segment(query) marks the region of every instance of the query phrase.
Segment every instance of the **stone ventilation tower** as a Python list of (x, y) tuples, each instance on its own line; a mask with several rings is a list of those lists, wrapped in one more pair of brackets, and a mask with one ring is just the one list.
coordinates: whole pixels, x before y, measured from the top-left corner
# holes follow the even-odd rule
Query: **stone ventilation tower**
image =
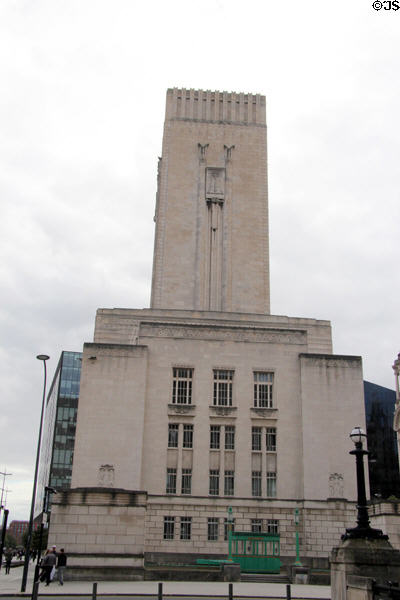
[(152, 308), (270, 314), (269, 285), (268, 216), (265, 96), (257, 95), (177, 89), (168, 89), (162, 155), (160, 160), (155, 220), (156, 224), (151, 303)]

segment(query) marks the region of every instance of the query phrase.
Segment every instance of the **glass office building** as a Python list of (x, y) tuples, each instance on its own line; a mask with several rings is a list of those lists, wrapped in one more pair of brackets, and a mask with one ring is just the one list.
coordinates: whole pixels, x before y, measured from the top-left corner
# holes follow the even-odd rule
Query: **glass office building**
[(49, 486), (58, 490), (70, 488), (79, 396), (82, 352), (75, 352), (63, 351), (56, 370), (47, 399), (41, 452), (38, 491), (36, 499), (35, 516), (42, 512), (45, 486)]
[(396, 434), (393, 428), (393, 422), (396, 398), (395, 391), (364, 380), (364, 393), (369, 456), (368, 461), (371, 499), (377, 500), (381, 498), (400, 497), (400, 480)]

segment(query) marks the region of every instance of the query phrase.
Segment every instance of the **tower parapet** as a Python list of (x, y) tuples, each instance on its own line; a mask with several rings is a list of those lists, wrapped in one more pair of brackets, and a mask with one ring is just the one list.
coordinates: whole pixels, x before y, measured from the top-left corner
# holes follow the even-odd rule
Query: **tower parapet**
[(265, 96), (258, 94), (198, 90), (181, 88), (172, 88), (167, 90), (166, 120), (179, 119), (218, 123), (225, 123), (247, 125), (245, 124), (257, 125), (265, 127), (266, 113), (266, 101)]

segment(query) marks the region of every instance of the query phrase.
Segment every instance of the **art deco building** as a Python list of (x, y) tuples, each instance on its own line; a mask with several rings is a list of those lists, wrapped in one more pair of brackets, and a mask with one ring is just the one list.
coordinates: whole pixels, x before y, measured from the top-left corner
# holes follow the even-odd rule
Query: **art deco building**
[[(55, 498), (49, 542), (65, 546), (71, 563), (108, 577), (107, 567), (119, 567), (119, 576), (140, 577), (144, 563), (190, 562), (201, 556), (226, 556), (226, 526), (227, 508), (232, 507), (236, 530), (279, 531), (282, 557), (291, 561), (295, 554), (294, 509), (300, 509), (301, 560), (324, 562), (346, 527), (355, 525), (355, 469), (348, 436), (353, 426), (365, 426), (361, 357), (333, 355), (330, 321), (270, 315), (270, 302), (266, 128), (264, 95), (170, 89), (167, 96), (162, 156), (159, 163), (151, 307), (147, 309), (98, 309), (93, 342), (84, 344), (80, 395), (71, 488)], [(308, 265), (300, 265), (305, 276)]]

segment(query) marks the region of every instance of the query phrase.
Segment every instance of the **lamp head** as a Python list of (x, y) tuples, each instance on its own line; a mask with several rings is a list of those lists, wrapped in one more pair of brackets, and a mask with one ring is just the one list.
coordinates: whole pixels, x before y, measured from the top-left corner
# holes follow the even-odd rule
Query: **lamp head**
[(359, 427), (355, 427), (350, 434), (350, 437), (354, 443), (354, 444), (361, 443), (362, 445), (363, 440), (367, 438), (366, 434), (363, 429)]
[(42, 354), (38, 354), (36, 358), (39, 360), (45, 361), (49, 359), (50, 357), (48, 355)]

